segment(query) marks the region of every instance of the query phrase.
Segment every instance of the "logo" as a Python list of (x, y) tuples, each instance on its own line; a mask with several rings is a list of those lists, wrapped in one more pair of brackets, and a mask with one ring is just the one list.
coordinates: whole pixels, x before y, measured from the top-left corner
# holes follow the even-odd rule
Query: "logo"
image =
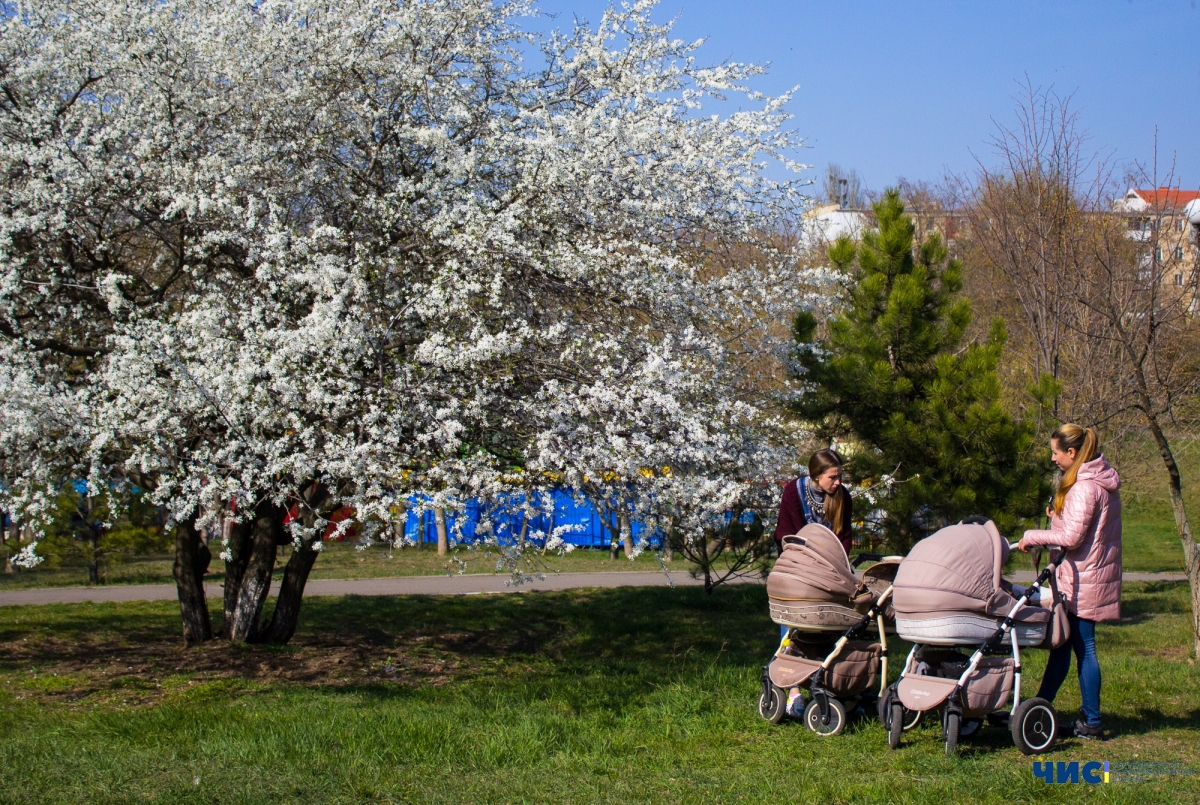
[(1047, 762), (1033, 761), (1033, 775), (1041, 779), (1047, 784), (1084, 783), (1093, 784), (1106, 783), (1110, 782), (1109, 763), (1096, 761), (1085, 762), (1081, 765), (1079, 761), (1063, 762)]
[(1111, 763), (1107, 761), (1072, 762), (1046, 762), (1034, 761), (1032, 765), (1033, 775), (1047, 784), (1106, 784), (1112, 782), (1144, 782), (1156, 777), (1171, 776), (1187, 776), (1193, 774), (1193, 770), (1177, 762), (1121, 761)]

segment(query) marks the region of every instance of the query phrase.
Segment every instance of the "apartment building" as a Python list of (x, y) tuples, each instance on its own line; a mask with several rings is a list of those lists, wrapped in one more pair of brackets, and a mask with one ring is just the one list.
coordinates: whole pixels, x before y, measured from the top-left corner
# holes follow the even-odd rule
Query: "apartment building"
[[(1145, 266), (1157, 265), (1167, 279), (1167, 284), (1182, 288), (1193, 286), (1194, 272), (1200, 269), (1200, 191), (1193, 191), (1161, 187), (1150, 189), (1130, 188), (1122, 198), (1114, 202), (1113, 210), (1127, 218), (1128, 236), (1132, 239), (1146, 244), (1146, 250), (1142, 257)], [(1192, 307), (1198, 307), (1198, 300), (1193, 300)]]

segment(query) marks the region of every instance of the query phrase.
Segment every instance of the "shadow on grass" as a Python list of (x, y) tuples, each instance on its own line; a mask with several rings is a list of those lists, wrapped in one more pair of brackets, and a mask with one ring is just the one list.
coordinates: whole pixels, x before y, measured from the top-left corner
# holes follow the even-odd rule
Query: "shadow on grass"
[[(662, 682), (695, 674), (698, 668), (757, 668), (773, 650), (777, 631), (766, 615), (765, 589), (760, 585), (737, 585), (707, 596), (698, 588), (627, 588), (519, 593), (490, 596), (320, 597), (305, 602), (298, 634), (288, 647), (233, 645), (219, 641), (188, 649), (181, 644), (176, 606), (168, 602), (9, 608), (0, 612), (0, 668), (11, 671), (33, 669), (78, 677), (76, 689), (54, 693), (75, 698), (131, 682), (180, 675), (199, 681), (238, 680), (280, 683), (382, 696), (403, 687), (443, 684), (457, 678), (487, 679), (490, 683), (529, 693), (546, 677), (605, 678), (604, 692), (586, 694), (616, 701), (646, 688), (647, 679)], [(220, 611), (213, 605), (214, 624), (220, 624)]]

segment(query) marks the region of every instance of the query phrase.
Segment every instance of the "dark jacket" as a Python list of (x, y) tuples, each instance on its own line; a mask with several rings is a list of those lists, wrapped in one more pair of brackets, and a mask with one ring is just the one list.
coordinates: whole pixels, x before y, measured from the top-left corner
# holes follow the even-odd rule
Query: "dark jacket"
[[(784, 488), (774, 538), (780, 548), (783, 537), (795, 534), (808, 523), (800, 500), (798, 478), (788, 482)], [(846, 526), (837, 534), (848, 555), (852, 545), (852, 532), (850, 524), (853, 514), (852, 499), (845, 487), (841, 486), (837, 493), (842, 499), (846, 514), (845, 520)]]

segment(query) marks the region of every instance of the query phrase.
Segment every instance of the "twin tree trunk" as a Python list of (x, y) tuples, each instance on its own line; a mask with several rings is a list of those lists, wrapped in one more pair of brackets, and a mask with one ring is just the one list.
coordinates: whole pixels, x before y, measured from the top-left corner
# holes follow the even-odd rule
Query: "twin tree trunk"
[(610, 560), (615, 560), (622, 548), (627, 559), (632, 557), (634, 547), (630, 522), (628, 514), (620, 512), (617, 516), (615, 525), (609, 524), (609, 528), (611, 536), (610, 547)]
[[(286, 509), (265, 501), (256, 508), (253, 519), (234, 524), (230, 532), (223, 601), (224, 620), (219, 637), (235, 642), (285, 644), (294, 634), (299, 617), (305, 584), (318, 554), (308, 542), (293, 552), (285, 568), (275, 608), (268, 622), (263, 624), (263, 613), (270, 590), (278, 548), (292, 542), (284, 523)], [(184, 638), (190, 644), (212, 639), (213, 632), (203, 588), (203, 578), (210, 560), (210, 554), (192, 520), (182, 522), (176, 530), (176, 559), (174, 569), (182, 617)]]

